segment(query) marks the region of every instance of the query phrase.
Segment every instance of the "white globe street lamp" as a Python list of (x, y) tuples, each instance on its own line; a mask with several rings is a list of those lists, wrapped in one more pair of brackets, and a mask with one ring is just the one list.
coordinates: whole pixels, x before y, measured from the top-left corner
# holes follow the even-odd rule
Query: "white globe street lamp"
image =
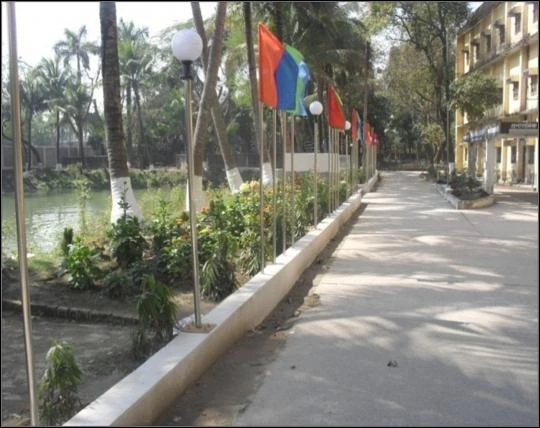
[(323, 109), (323, 105), (318, 101), (313, 101), (309, 107), (310, 113), (315, 117), (314, 124), (314, 226), (316, 229), (318, 222), (318, 216), (317, 212), (318, 204), (318, 198), (317, 194), (318, 188), (317, 160), (317, 155), (319, 143), (318, 130), (318, 116), (322, 115)]
[(180, 79), (184, 80), (184, 88), (186, 104), (185, 109), (186, 131), (186, 143), (188, 174), (188, 195), (192, 248), (194, 291), (194, 306), (195, 324), (197, 328), (201, 328), (200, 293), (199, 268), (197, 241), (196, 214), (193, 195), (194, 165), (192, 141), (193, 132), (191, 99), (193, 74), (192, 63), (201, 56), (203, 46), (201, 36), (193, 29), (184, 29), (175, 33), (171, 43), (172, 50), (175, 57), (182, 62), (183, 67)]

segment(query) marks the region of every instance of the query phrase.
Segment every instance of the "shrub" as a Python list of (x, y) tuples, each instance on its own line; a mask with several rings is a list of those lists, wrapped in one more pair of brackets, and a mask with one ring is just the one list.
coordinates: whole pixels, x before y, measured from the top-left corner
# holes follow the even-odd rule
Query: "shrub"
[(46, 356), (47, 366), (44, 374), (38, 386), (39, 410), (42, 421), (47, 425), (56, 425), (62, 423), (74, 415), (81, 403), (77, 396), (77, 390), (80, 383), (81, 372), (75, 360), (73, 353), (73, 347), (65, 342), (60, 343), (54, 340)]
[(125, 195), (123, 195), (119, 204), (123, 210), (123, 215), (111, 227), (107, 232), (107, 236), (110, 240), (111, 253), (121, 267), (126, 267), (142, 259), (144, 249), (146, 246), (146, 242), (142, 233), (140, 225), (137, 217), (127, 215), (127, 210), (129, 205), (125, 200)]
[(143, 287), (142, 292), (137, 301), (137, 311), (139, 319), (139, 327), (133, 337), (133, 352), (136, 358), (142, 358), (147, 356), (172, 338), (173, 329), (176, 319), (176, 307), (171, 292), (170, 288), (155, 279), (153, 275), (148, 275), (143, 278)]
[(65, 266), (67, 271), (72, 275), (68, 282), (68, 286), (75, 289), (86, 290), (95, 286), (95, 280), (100, 276), (101, 272), (97, 265), (97, 260), (100, 256), (99, 251), (84, 244), (80, 238), (75, 238), (64, 261)]
[(121, 299), (128, 295), (133, 294), (135, 288), (133, 282), (132, 277), (129, 272), (120, 269), (115, 271), (110, 272), (103, 280), (103, 291), (110, 297), (114, 299)]

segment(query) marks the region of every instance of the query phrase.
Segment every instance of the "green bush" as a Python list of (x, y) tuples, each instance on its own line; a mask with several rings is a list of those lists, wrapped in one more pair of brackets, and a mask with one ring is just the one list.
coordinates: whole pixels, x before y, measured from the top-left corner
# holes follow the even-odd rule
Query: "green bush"
[(143, 278), (142, 292), (137, 301), (137, 310), (139, 321), (139, 327), (133, 337), (133, 346), (132, 350), (136, 358), (142, 358), (146, 357), (172, 338), (174, 325), (176, 320), (176, 306), (174, 302), (170, 288), (155, 279), (153, 275), (148, 275)]
[(143, 253), (146, 246), (146, 241), (144, 237), (137, 217), (127, 215), (127, 210), (129, 205), (125, 200), (124, 195), (119, 203), (124, 212), (114, 225), (113, 223), (107, 233), (110, 243), (111, 253), (121, 267), (126, 267), (142, 259)]
[(77, 395), (77, 390), (80, 383), (81, 372), (75, 360), (72, 346), (65, 342), (60, 343), (55, 339), (46, 355), (47, 366), (44, 374), (38, 386), (39, 410), (41, 420), (47, 425), (54, 425), (61, 424), (74, 415), (80, 406), (80, 401)]
[(108, 273), (103, 280), (102, 287), (104, 292), (110, 297), (114, 299), (121, 299), (128, 295), (132, 295), (134, 293), (135, 287), (133, 283), (132, 275), (128, 272), (120, 269)]
[(95, 281), (101, 274), (100, 270), (97, 265), (97, 262), (100, 257), (100, 253), (96, 248), (91, 248), (82, 242), (81, 238), (75, 238), (64, 261), (65, 268), (72, 275), (68, 282), (68, 286), (71, 288), (83, 290), (90, 289), (95, 287)]

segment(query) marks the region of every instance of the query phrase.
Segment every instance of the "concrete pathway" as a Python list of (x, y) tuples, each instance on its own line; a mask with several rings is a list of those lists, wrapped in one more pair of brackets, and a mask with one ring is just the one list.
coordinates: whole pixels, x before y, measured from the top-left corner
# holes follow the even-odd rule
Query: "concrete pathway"
[(456, 210), (414, 172), (383, 172), (377, 191), (366, 195), (364, 202), (369, 205), (334, 254), (333, 261), (315, 289), (321, 305), (302, 314), (290, 333), (285, 348), (270, 366), (263, 384), (251, 399), (247, 410), (236, 418), (235, 425), (265, 426), (539, 426), (538, 249), (538, 207), (526, 202), (503, 202), (481, 210)]

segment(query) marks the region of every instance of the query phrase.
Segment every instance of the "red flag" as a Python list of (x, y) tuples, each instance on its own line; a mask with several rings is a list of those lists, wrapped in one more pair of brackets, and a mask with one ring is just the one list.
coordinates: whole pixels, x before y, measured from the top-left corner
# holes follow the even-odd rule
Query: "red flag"
[(371, 145), (372, 143), (372, 132), (370, 124), (366, 121), (365, 120), (364, 126), (365, 142), (367, 145)]
[(351, 124), (351, 130), (352, 140), (353, 142), (357, 140), (357, 114), (355, 109), (353, 107), (352, 111)]
[(258, 30), (259, 56), (259, 100), (268, 106), (274, 108), (277, 106), (277, 92), (276, 83), (274, 75), (283, 54), (284, 48), (279, 40), (261, 23), (259, 23)]
[(344, 115), (342, 111), (341, 104), (337, 94), (334, 93), (333, 89), (330, 85), (327, 90), (328, 104), (328, 122), (330, 126), (334, 128), (338, 128), (343, 130), (345, 126), (345, 119)]

